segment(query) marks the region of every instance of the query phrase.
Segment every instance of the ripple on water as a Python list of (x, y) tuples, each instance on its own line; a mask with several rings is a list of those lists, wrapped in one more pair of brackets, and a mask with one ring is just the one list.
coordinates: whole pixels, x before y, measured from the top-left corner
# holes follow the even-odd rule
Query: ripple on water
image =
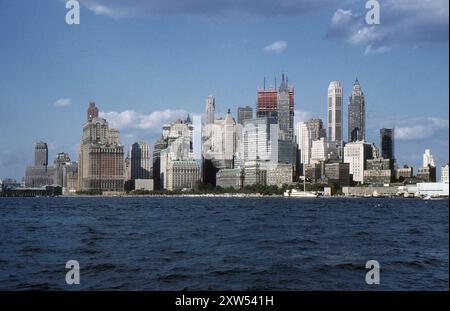
[(72, 198), (0, 199), (2, 237), (0, 259), (0, 267), (9, 273), (0, 273), (0, 289), (19, 290), (45, 290), (64, 289), (65, 262), (70, 259), (79, 260), (84, 289), (162, 289), (167, 290), (190, 289), (223, 289), (242, 290), (251, 289), (356, 290), (363, 289), (366, 261), (372, 259), (380, 260), (384, 281), (379, 289), (448, 290), (448, 201), (430, 201), (394, 199), (321, 199), (310, 201), (288, 200), (280, 198), (144, 198)]

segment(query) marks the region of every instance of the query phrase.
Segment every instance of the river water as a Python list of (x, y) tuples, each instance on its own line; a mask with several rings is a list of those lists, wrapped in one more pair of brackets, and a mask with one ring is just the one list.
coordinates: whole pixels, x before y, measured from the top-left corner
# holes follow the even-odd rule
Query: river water
[[(5, 290), (438, 290), (449, 290), (449, 200), (427, 201), (415, 199), (353, 199), (231, 198), (145, 197), (141, 198), (0, 198), (0, 289)], [(65, 279), (67, 271), (65, 265), (68, 260), (78, 260), (80, 267), (80, 285), (67, 285)], [(381, 268), (379, 285), (368, 285), (365, 281), (367, 260), (377, 260)]]

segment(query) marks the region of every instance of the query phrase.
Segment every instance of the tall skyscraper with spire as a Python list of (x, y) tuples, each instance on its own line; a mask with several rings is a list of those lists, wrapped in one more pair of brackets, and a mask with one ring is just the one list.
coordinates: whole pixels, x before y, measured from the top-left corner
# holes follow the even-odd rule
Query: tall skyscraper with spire
[(328, 104), (327, 102), (328, 110), (328, 120), (327, 124), (328, 130), (328, 140), (331, 142), (341, 142), (343, 139), (343, 90), (340, 81), (333, 81), (329, 84), (328, 91)]
[(209, 95), (206, 100), (205, 113), (205, 125), (212, 124), (214, 123), (215, 117), (215, 100), (213, 96), (211, 95)]
[(348, 117), (348, 138), (349, 142), (361, 141), (365, 141), (365, 97), (360, 85), (358, 78), (354, 83), (353, 88), (351, 94), (349, 98)]
[(294, 131), (293, 127), (294, 117), (294, 88), (288, 85), (288, 78), (283, 74), (279, 89), (277, 91), (276, 87), (269, 87), (269, 89), (264, 88), (257, 91), (257, 107), (256, 116), (257, 118), (266, 117), (271, 117), (276, 119), (282, 134), (286, 140), (292, 140)]
[(278, 93), (277, 100), (277, 117), (280, 131), (282, 136), (280, 137), (285, 140), (293, 141), (293, 128), (294, 114), (293, 109), (291, 112), (290, 106), (290, 102), (288, 84), (288, 80), (283, 73), (282, 79)]

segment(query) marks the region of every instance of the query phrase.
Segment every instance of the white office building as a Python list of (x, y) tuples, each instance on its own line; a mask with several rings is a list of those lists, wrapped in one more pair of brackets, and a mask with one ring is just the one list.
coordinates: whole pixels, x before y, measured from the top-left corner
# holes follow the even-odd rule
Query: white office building
[(325, 138), (319, 138), (321, 139), (312, 141), (311, 151), (311, 155), (310, 164), (316, 164), (327, 160), (328, 148), (327, 141), (326, 143)]
[(328, 91), (328, 104), (327, 102), (328, 112), (327, 126), (328, 130), (328, 140), (338, 142), (343, 140), (343, 89), (339, 81), (332, 81), (329, 86)]
[(298, 122), (296, 126), (296, 135), (298, 147), (300, 151), (300, 163), (304, 165), (310, 163), (311, 153), (311, 142), (312, 144), (310, 130), (306, 122)]
[(373, 154), (371, 145), (365, 143), (361, 141), (355, 142), (347, 143), (344, 148), (344, 163), (349, 163), (350, 168), (349, 169), (350, 175), (351, 173), (353, 177), (353, 181), (363, 184), (364, 182), (364, 171), (366, 167), (366, 160), (371, 159)]
[(433, 160), (433, 155), (431, 153), (430, 149), (426, 149), (423, 155), (423, 167), (428, 167), (428, 165), (435, 167), (434, 158)]

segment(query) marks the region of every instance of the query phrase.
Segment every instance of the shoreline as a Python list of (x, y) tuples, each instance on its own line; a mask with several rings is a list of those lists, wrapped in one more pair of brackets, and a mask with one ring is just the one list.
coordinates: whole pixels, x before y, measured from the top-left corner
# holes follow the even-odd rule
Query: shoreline
[[(422, 197), (414, 197), (392, 196), (347, 196), (343, 195), (321, 196), (313, 198), (289, 197), (284, 197), (286, 196), (276, 194), (272, 195), (248, 194), (166, 194), (144, 195), (129, 195), (123, 194), (125, 195), (63, 195), (52, 197), (30, 197), (33, 198), (118, 198), (116, 199), (125, 198), (194, 198), (244, 198), (242, 199), (250, 198), (280, 198), (294, 200), (300, 200), (331, 199), (409, 199), (409, 200), (413, 199), (426, 200)], [(434, 197), (429, 200), (448, 200), (450, 197)], [(19, 196), (14, 198), (20, 198)]]

